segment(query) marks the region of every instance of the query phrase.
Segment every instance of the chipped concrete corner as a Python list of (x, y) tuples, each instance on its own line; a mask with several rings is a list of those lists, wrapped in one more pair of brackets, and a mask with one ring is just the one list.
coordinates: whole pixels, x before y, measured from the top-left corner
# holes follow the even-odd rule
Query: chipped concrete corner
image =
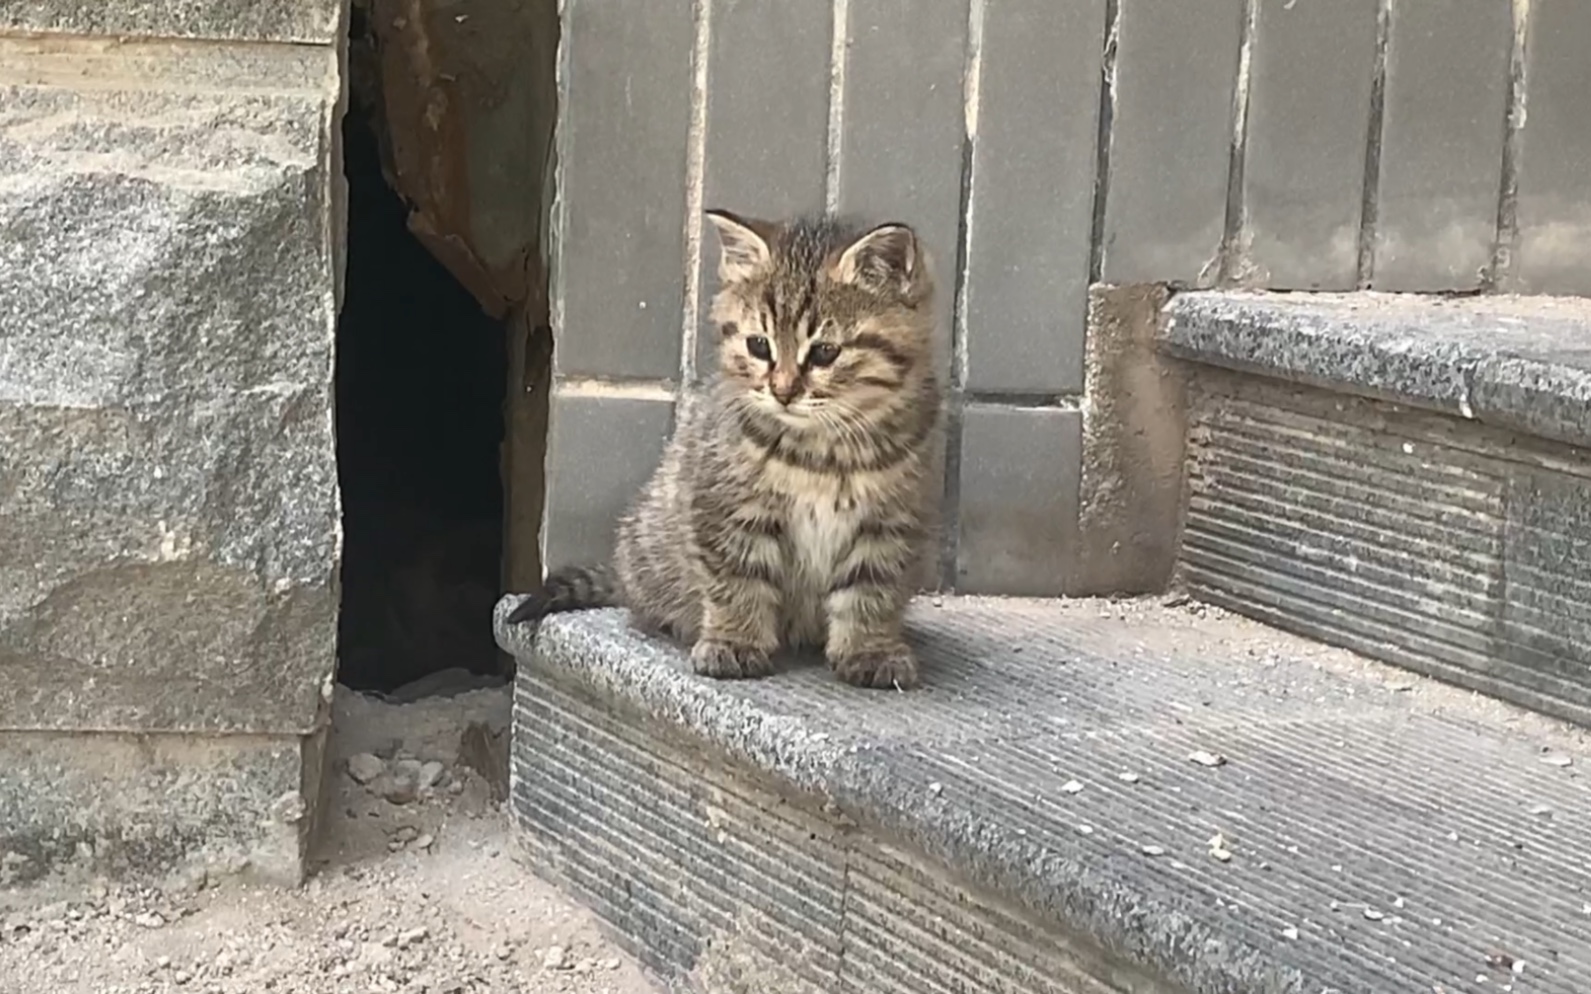
[(1177, 555), (1186, 431), (1186, 372), (1181, 364), (1158, 353), (1156, 344), (1161, 312), (1170, 292), (1159, 284), (1099, 285), (1090, 288), (1078, 533), (1066, 594), (1073, 596), (1157, 592), (1168, 585)]

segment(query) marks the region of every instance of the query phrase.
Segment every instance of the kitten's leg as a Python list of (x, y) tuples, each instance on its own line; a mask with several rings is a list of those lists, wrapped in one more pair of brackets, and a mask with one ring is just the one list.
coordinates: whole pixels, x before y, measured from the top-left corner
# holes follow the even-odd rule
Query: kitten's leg
[(777, 536), (737, 527), (738, 522), (724, 522), (706, 534), (698, 532), (704, 593), (701, 630), (690, 654), (696, 673), (722, 679), (761, 677), (773, 672), (769, 656), (778, 647), (780, 595)]
[(827, 595), (828, 630), (825, 654), (838, 679), (862, 687), (909, 689), (918, 682), (918, 669), (915, 656), (903, 638), (904, 616), (910, 594), (908, 576), (916, 557), (918, 530), (907, 523), (865, 522), (850, 553), (843, 560), (839, 578), (832, 584)]

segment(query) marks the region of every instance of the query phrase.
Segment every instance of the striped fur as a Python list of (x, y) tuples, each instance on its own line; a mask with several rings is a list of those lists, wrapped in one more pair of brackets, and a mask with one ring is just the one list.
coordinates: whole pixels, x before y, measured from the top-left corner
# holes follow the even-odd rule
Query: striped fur
[(860, 231), (826, 217), (773, 224), (710, 211), (720, 242), (720, 284), (710, 311), (719, 339), (719, 375), (703, 389), (681, 397), (675, 432), (653, 477), (620, 523), (615, 560), (616, 590), (591, 584), (589, 597), (568, 596), (580, 571), (556, 572), (525, 617), (600, 603), (623, 602), (638, 625), (690, 643), (696, 671), (717, 678), (758, 677), (770, 672), (769, 654), (782, 645), (821, 645), (838, 678), (865, 687), (909, 687), (917, 681), (916, 661), (902, 637), (902, 617), (930, 537), (928, 520), (937, 481), (929, 475), (940, 404), (933, 344), (933, 280), (913, 230), (897, 223)]

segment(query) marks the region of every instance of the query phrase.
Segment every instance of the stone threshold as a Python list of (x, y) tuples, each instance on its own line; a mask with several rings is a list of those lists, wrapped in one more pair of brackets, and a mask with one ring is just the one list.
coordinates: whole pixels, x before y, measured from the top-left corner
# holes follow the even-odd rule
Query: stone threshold
[(1581, 858), (1591, 827), (1591, 746), (1582, 730), (1193, 603), (947, 599), (916, 604), (911, 629), (923, 660), (924, 686), (915, 692), (864, 692), (838, 684), (820, 663), (790, 662), (768, 680), (725, 684), (693, 676), (679, 647), (632, 632), (621, 610), (552, 617), (538, 634), (502, 623), (517, 596), (498, 605), (497, 640), (518, 659), (510, 802), (534, 865), (590, 906), (656, 972), (713, 992), (1190, 992), (1194, 993), (1591, 990), (1591, 889)]
[(1591, 299), (1507, 296), (1448, 297), (1379, 293), (1290, 293), (1243, 291), (1209, 291), (1177, 294), (1164, 309), (1161, 349), (1179, 358), (1445, 413), (1578, 446), (1591, 448)]

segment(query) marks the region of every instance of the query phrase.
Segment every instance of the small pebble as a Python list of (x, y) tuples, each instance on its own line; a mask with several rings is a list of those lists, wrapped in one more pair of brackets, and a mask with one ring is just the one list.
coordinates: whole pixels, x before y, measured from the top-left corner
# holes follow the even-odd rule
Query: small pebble
[(565, 947), (555, 945), (548, 948), (543, 956), (543, 966), (548, 969), (555, 970), (563, 970), (569, 968)]
[(401, 950), (427, 938), (429, 933), (426, 927), (420, 926), (399, 934), (397, 938), (397, 945)]
[(1189, 760), (1199, 765), (1207, 767), (1217, 767), (1223, 765), (1228, 761), (1224, 756), (1203, 750), (1195, 750), (1188, 755)]
[(622, 964), (620, 959), (613, 957), (604, 961), (603, 968), (609, 971), (614, 971), (619, 970)]
[(156, 966), (161, 969), (168, 969), (171, 965), (171, 960), (168, 956), (162, 955), (156, 957), (155, 962)]
[(1075, 794), (1079, 793), (1084, 789), (1084, 785), (1080, 781), (1075, 780), (1069, 780), (1060, 788), (1064, 793), (1071, 794)]
[(1164, 855), (1165, 849), (1158, 845), (1150, 844), (1142, 845), (1142, 852), (1146, 855), (1154, 857)]
[(155, 912), (147, 912), (136, 915), (133, 920), (136, 924), (142, 927), (153, 929), (162, 927), (165, 923), (164, 918), (159, 914)]
[(367, 784), (385, 771), (386, 765), (382, 759), (371, 753), (359, 753), (349, 758), (347, 762), (347, 772), (352, 779), (361, 784)]
[(421, 765), (418, 771), (417, 780), (419, 786), (424, 789), (429, 789), (434, 787), (441, 781), (445, 768), (441, 762), (431, 761)]
[(429, 850), (434, 843), (435, 839), (430, 833), (424, 833), (415, 838), (412, 843), (411, 848), (419, 850)]
[(1363, 917), (1372, 921), (1380, 921), (1385, 917), (1383, 912), (1376, 909), (1367, 907), (1363, 911)]
[(1288, 926), (1282, 930), (1283, 937), (1292, 940), (1298, 940), (1300, 935), (1299, 929), (1293, 926)]
[(944, 788), (942, 783), (938, 782), (933, 782), (929, 784), (928, 788), (931, 793), (937, 796), (943, 793)]
[(1140, 778), (1138, 774), (1129, 771), (1125, 771), (1118, 774), (1119, 779), (1127, 783), (1135, 783), (1139, 782)]
[(1541, 761), (1546, 764), (1551, 766), (1563, 768), (1570, 767), (1573, 763), (1573, 759), (1568, 755), (1560, 753), (1548, 753), (1541, 756)]

